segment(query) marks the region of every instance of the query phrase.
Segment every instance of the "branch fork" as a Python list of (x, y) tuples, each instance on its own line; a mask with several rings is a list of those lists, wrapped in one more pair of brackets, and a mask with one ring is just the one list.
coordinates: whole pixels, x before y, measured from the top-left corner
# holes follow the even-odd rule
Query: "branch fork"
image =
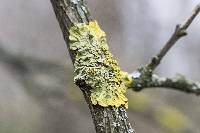
[[(178, 40), (187, 35), (187, 30), (188, 28), (199, 13), (200, 11), (200, 2), (194, 9), (192, 13), (184, 22), (184, 23), (176, 25), (176, 27), (174, 32), (166, 43), (156, 56), (152, 57), (153, 58), (149, 61), (151, 62), (145, 66), (141, 67), (131, 75), (133, 79), (134, 83), (133, 82), (132, 89), (135, 91), (140, 91), (145, 88), (161, 87), (174, 89), (175, 90), (183, 91), (188, 93), (192, 93), (198, 95), (200, 95), (200, 84), (199, 82), (195, 82), (191, 80), (187, 79), (183, 76), (177, 76), (174, 78), (170, 78), (158, 77), (160, 76), (154, 74), (153, 72), (160, 63), (163, 58), (168, 52), (176, 43)], [(137, 73), (138, 76), (133, 76)]]

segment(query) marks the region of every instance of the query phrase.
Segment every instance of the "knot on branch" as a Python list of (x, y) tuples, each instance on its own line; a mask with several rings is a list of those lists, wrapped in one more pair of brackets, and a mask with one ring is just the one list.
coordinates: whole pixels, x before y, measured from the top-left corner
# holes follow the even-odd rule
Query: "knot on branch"
[(149, 69), (151, 68), (144, 66), (146, 67), (142, 67), (140, 68), (136, 71), (131, 74), (131, 75), (133, 79), (133, 83), (132, 88), (134, 91), (138, 91), (142, 90), (144, 86), (150, 86), (152, 78), (152, 69)]

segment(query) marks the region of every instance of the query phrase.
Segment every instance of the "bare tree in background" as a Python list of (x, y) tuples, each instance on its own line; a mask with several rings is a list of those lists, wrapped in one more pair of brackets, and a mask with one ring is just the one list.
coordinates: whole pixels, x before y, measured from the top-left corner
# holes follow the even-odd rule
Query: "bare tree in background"
[[(150, 63), (146, 65), (141, 67), (137, 70), (130, 74), (131, 79), (133, 82), (128, 87), (135, 91), (140, 91), (145, 88), (165, 87), (186, 92), (191, 93), (198, 95), (200, 94), (200, 83), (191, 81), (183, 76), (176, 77), (171, 79), (172, 78), (166, 78), (157, 76), (153, 73), (155, 69), (160, 63), (162, 59), (167, 53), (170, 49), (179, 39), (187, 34), (186, 31), (194, 19), (200, 11), (200, 3), (195, 8), (191, 15), (182, 24), (178, 24), (174, 32), (170, 38), (164, 46), (156, 56), (151, 59)], [(133, 133), (134, 131), (130, 124), (127, 116), (125, 106), (103, 106), (96, 104), (97, 105), (92, 104), (91, 99), (91, 89), (96, 89), (83, 80), (84, 81), (76, 82), (76, 83), (80, 88), (83, 94), (91, 112), (95, 127), (97, 133)], [(70, 48), (70, 41), (69, 37), (71, 28), (79, 24), (87, 24), (94, 20), (90, 15), (86, 5), (83, 0), (51, 0), (51, 2), (63, 33), (64, 38), (69, 49), (69, 52), (71, 56), (72, 62), (76, 65), (75, 63), (77, 56), (75, 51)], [(92, 40), (89, 36), (89, 41), (93, 41)], [(103, 54), (99, 56), (107, 56)], [(83, 56), (82, 54), (78, 56)], [(95, 48), (98, 46), (94, 46)]]

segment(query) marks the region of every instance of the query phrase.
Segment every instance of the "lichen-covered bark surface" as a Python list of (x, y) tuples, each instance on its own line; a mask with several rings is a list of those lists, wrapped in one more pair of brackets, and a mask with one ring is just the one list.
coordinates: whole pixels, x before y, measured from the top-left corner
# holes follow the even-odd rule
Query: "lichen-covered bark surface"
[[(89, 83), (88, 85), (86, 80), (85, 84), (79, 84), (79, 86), (82, 91), (89, 106), (94, 122), (96, 130), (96, 132), (101, 133), (133, 133), (134, 131), (131, 126), (128, 119), (125, 109), (122, 103), (117, 106), (113, 106), (104, 107), (99, 104), (96, 105), (92, 104), (90, 96), (91, 96), (91, 90), (96, 86), (91, 86)], [(54, 9), (56, 16), (58, 20), (63, 33), (64, 38), (67, 44), (72, 61), (75, 65), (77, 58), (77, 54), (75, 50), (71, 49), (70, 48), (70, 43), (69, 34), (70, 28), (79, 23), (82, 23), (89, 24), (90, 21), (92, 21), (87, 8), (84, 3), (83, 0), (51, 0), (52, 5)]]
[(101, 30), (100, 26), (98, 25), (97, 21), (91, 21), (88, 23), (80, 23), (76, 24), (70, 28), (69, 42), (70, 48), (75, 54), (75, 59), (74, 63), (75, 75), (74, 82), (79, 86), (83, 86), (85, 85), (91, 87), (91, 101), (93, 105), (100, 105), (104, 107), (112, 106), (118, 107), (123, 106), (128, 108), (128, 99), (124, 95), (127, 89), (129, 84), (132, 84), (132, 78), (128, 76), (128, 73), (121, 71), (116, 60), (114, 59), (112, 54), (109, 52), (109, 48), (107, 44), (105, 32)]

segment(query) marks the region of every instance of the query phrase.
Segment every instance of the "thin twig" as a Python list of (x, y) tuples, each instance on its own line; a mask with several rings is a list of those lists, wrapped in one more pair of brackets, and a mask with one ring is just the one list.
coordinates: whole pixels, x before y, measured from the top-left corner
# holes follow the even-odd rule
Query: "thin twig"
[(146, 66), (148, 67), (153, 71), (159, 64), (160, 63), (162, 59), (167, 53), (171, 48), (173, 46), (174, 46), (177, 41), (182, 37), (188, 34), (187, 33), (186, 31), (193, 21), (200, 11), (200, 2), (194, 9), (190, 17), (186, 19), (187, 20), (183, 22), (185, 23), (179, 24), (177, 25), (175, 30), (171, 37), (170, 38), (164, 46), (156, 56), (152, 58), (150, 63)]
[[(193, 94), (198, 95), (200, 95), (200, 84), (199, 82), (195, 82), (186, 78), (182, 75), (177, 75), (176, 77), (172, 78), (170, 78), (160, 77), (154, 74), (155, 75), (150, 76), (146, 75), (142, 75), (139, 77), (134, 77), (133, 75), (133, 81), (134, 79), (135, 83), (133, 83), (132, 89), (135, 91), (140, 91), (146, 88), (168, 88), (174, 90), (178, 90), (184, 92)], [(145, 73), (140, 73), (143, 74)], [(141, 82), (142, 81), (144, 82)]]

